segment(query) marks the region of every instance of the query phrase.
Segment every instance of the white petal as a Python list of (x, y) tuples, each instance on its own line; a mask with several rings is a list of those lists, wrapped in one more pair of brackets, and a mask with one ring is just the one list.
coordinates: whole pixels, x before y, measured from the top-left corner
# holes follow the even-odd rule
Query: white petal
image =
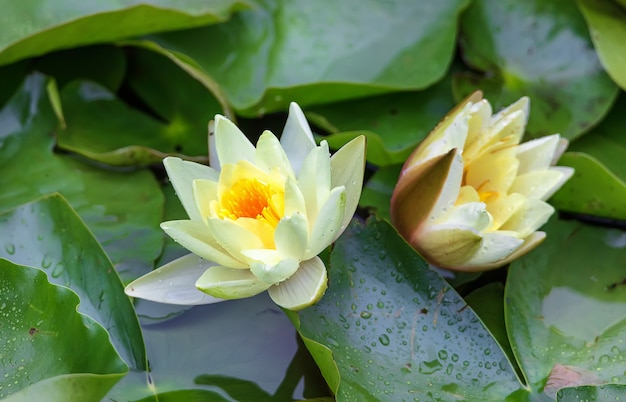
[(535, 199), (527, 199), (525, 205), (521, 208), (513, 215), (501, 226), (501, 230), (517, 231), (519, 238), (524, 238), (528, 236), (548, 221), (550, 217), (554, 212), (554, 208), (544, 201)]
[(295, 274), (285, 281), (271, 287), (268, 292), (273, 301), (278, 305), (289, 310), (300, 310), (313, 304), (321, 299), (327, 287), (327, 273), (324, 264), (319, 257), (315, 257), (309, 260), (301, 262), (299, 267)]
[(520, 162), (518, 173), (519, 175), (531, 172), (537, 170), (545, 170), (552, 164), (552, 160), (559, 144), (560, 136), (557, 134), (539, 138), (520, 144), (517, 150), (517, 157)]
[(529, 198), (546, 200), (572, 175), (574, 170), (568, 167), (553, 167), (546, 170), (534, 171), (518, 176), (513, 183), (509, 191), (523, 194)]
[(220, 170), (219, 158), (217, 152), (215, 141), (215, 120), (210, 120), (208, 124), (208, 151), (209, 163), (211, 167), (218, 171)]
[(264, 282), (255, 277), (249, 270), (233, 269), (220, 266), (214, 266), (206, 271), (196, 282), (196, 287), (203, 292), (217, 298), (228, 299), (236, 299), (254, 296), (268, 289), (271, 285)]
[(522, 97), (512, 104), (501, 110), (496, 114), (492, 118), (491, 125), (499, 124), (501, 120), (512, 114), (519, 111), (523, 118), (523, 124), (526, 125), (530, 111), (530, 100), (527, 96)]
[(200, 213), (197, 209), (192, 190), (192, 182), (196, 179), (202, 179), (216, 181), (219, 179), (219, 173), (215, 170), (208, 166), (202, 165), (194, 162), (186, 161), (176, 157), (166, 157), (163, 162), (172, 185), (186, 212), (191, 220), (201, 220), (203, 219)]
[(505, 259), (519, 248), (524, 242), (524, 240), (517, 237), (515, 232), (501, 231), (493, 231), (495, 232), (484, 233), (481, 245), (467, 262), (462, 266), (467, 267), (479, 267), (484, 264), (493, 264)]
[(274, 239), (277, 250), (281, 257), (291, 257), (299, 260), (303, 259), (307, 248), (309, 232), (309, 225), (305, 216), (299, 212), (290, 216), (285, 217), (279, 221), (274, 234)]
[[(209, 230), (219, 245), (225, 250), (237, 259), (242, 259), (241, 251), (247, 249), (258, 249), (265, 248), (263, 242), (255, 234), (236, 224), (236, 222), (225, 219), (213, 218), (208, 218), (208, 224)], [(231, 266), (227, 264), (220, 265)]]
[(366, 140), (364, 136), (359, 136), (342, 147), (330, 158), (331, 180), (331, 187), (345, 186), (346, 192), (346, 204), (344, 216), (341, 226), (339, 230), (339, 234), (343, 232), (351, 220), (357, 208), (360, 199), (363, 182), (365, 166), (366, 148)]
[(319, 209), (328, 197), (331, 187), (330, 155), (326, 141), (322, 141), (319, 147), (312, 150), (306, 157), (302, 165), (298, 178), (298, 185), (303, 195), (307, 209), (307, 216), (310, 221), (315, 221)]
[(125, 291), (128, 296), (164, 303), (184, 305), (193, 305), (208, 304), (223, 301), (222, 299), (212, 297), (198, 290), (195, 285), (196, 280), (209, 268), (215, 265), (214, 263), (203, 259), (194, 254), (188, 254), (173, 261), (135, 280), (125, 287)]
[(258, 140), (255, 155), (255, 164), (260, 168), (268, 172), (277, 168), (285, 175), (295, 177), (295, 175), (286, 154), (277, 138), (269, 131), (265, 131)]
[(472, 202), (454, 206), (449, 213), (439, 220), (447, 223), (445, 224), (456, 225), (466, 228), (471, 228), (477, 231), (481, 231), (487, 228), (492, 224), (492, 216), (487, 212), (485, 203), (479, 202)]
[(292, 276), (299, 267), (300, 260), (292, 258), (282, 258), (276, 250), (268, 249), (258, 249), (256, 250), (245, 250), (241, 252), (250, 260), (250, 271), (259, 279), (268, 284), (276, 284), (281, 282)]
[(211, 215), (210, 204), (211, 206), (211, 201), (218, 199), (218, 183), (214, 181), (197, 179), (192, 182), (193, 195), (196, 208), (200, 213), (203, 219)]
[(471, 144), (476, 141), (479, 137), (487, 132), (491, 120), (492, 108), (489, 102), (485, 98), (472, 105), (469, 111), (468, 130), (468, 134), (465, 143), (465, 148), (469, 144)]
[(313, 222), (309, 239), (309, 247), (304, 257), (306, 259), (311, 258), (317, 255), (334, 241), (341, 233), (340, 229), (344, 218), (346, 201), (346, 193), (344, 187), (338, 187), (333, 189), (327, 201), (320, 210), (316, 220)]
[[(229, 163), (233, 164), (241, 160), (247, 160), (252, 162), (254, 158), (255, 148), (253, 145), (234, 123), (228, 119), (220, 115), (215, 115), (215, 148), (217, 152), (219, 166)], [(214, 169), (220, 169), (217, 165)]]
[(247, 268), (247, 266), (240, 261), (236, 259), (223, 248), (212, 235), (207, 226), (200, 222), (185, 220), (179, 220), (177, 221), (169, 221), (161, 223), (161, 227), (167, 234), (184, 247), (195, 254), (205, 259), (216, 263), (234, 268)]
[(296, 175), (299, 173), (303, 161), (310, 151), (314, 149), (316, 145), (310, 128), (306, 119), (301, 109), (297, 104), (292, 102), (290, 105), (289, 114), (280, 139), (280, 142), (285, 152)]

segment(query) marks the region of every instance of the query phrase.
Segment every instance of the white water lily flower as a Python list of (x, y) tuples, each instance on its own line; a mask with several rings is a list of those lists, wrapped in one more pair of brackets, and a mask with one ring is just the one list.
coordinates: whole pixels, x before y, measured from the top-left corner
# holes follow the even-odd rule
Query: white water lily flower
[(414, 151), (405, 163), (392, 196), (391, 211), (392, 222), (403, 237), (432, 264), (445, 268), (463, 271), (480, 271), (500, 267), (534, 248), (545, 238), (545, 233), (536, 231), (552, 216), (554, 208), (545, 202), (573, 173), (573, 168), (553, 166), (567, 146), (567, 141), (555, 134), (520, 144), (528, 118), (529, 100), (525, 96), (493, 116), (491, 106), (478, 91), (453, 109)]
[(210, 140), (210, 167), (172, 157), (165, 158), (164, 164), (172, 184), (190, 219), (165, 222), (160, 225), (168, 235), (193, 253), (164, 266), (129, 284), (125, 290), (128, 295), (163, 302), (183, 304), (201, 304), (223, 299), (245, 298), (267, 290), (270, 296), (279, 306), (296, 311), (314, 303), (321, 298), (327, 286), (326, 268), (318, 255), (343, 232), (355, 212), (361, 192), (365, 162), (365, 138), (360, 136), (344, 146), (331, 157), (326, 140), (316, 146), (309, 126), (300, 108), (293, 102), (280, 141), (268, 130), (260, 136), (256, 148), (232, 122), (219, 115), (215, 117), (214, 134)]

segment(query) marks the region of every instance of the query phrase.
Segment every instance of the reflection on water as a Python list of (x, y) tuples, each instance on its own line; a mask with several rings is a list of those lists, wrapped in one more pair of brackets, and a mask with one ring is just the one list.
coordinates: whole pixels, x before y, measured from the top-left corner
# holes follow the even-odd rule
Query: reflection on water
[(593, 342), (596, 337), (601, 335), (605, 330), (626, 318), (626, 302), (618, 301), (605, 301), (594, 298), (567, 287), (554, 287), (547, 296), (543, 299), (541, 308), (544, 322), (546, 326), (565, 336), (569, 336), (589, 343)]

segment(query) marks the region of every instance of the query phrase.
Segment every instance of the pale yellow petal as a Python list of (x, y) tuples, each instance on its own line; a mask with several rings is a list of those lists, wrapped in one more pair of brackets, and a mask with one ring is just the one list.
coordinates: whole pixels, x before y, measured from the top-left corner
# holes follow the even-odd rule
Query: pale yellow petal
[(534, 171), (518, 176), (513, 183), (509, 191), (520, 193), (529, 198), (547, 200), (573, 173), (573, 169), (565, 167), (553, 167), (545, 170)]
[(210, 180), (205, 180), (197, 179), (192, 182), (193, 195), (197, 210), (198, 210), (204, 219), (212, 215), (211, 208), (211, 202), (218, 200), (217, 188), (218, 190), (218, 183)]
[(517, 151), (517, 157), (520, 163), (518, 174), (523, 174), (538, 170), (545, 170), (552, 164), (552, 160), (558, 148), (560, 137), (558, 134), (548, 136), (539, 138), (520, 144)]
[(214, 297), (224, 299), (236, 299), (250, 297), (260, 293), (268, 289), (271, 285), (264, 282), (257, 278), (248, 270), (233, 269), (220, 266), (214, 266), (206, 271), (196, 282), (196, 287), (203, 292)]
[(278, 305), (289, 310), (300, 310), (313, 304), (320, 300), (324, 294), (327, 287), (327, 273), (324, 264), (319, 257), (313, 257), (312, 259), (301, 262), (295, 274), (288, 279), (280, 283), (269, 288), (268, 292), (273, 301)]
[(550, 217), (554, 212), (554, 208), (544, 201), (536, 199), (527, 199), (523, 207), (521, 208), (514, 214), (501, 226), (501, 230), (508, 230), (517, 232), (519, 237), (524, 238), (528, 236), (547, 222)]
[(518, 193), (513, 193), (511, 194), (500, 194), (487, 203), (487, 209), (493, 218), (493, 224), (492, 229), (496, 230), (500, 229), (501, 225), (507, 221), (515, 213), (526, 204), (526, 197)]
[(245, 227), (237, 222), (228, 219), (208, 218), (208, 227), (214, 239), (218, 242), (220, 246), (230, 254), (239, 260), (244, 260), (241, 251), (247, 249), (255, 249), (266, 248), (261, 238), (255, 234), (253, 230), (249, 227)]
[(483, 200), (487, 200), (490, 193), (506, 193), (509, 189), (516, 178), (517, 170), (519, 163), (515, 156), (516, 152), (515, 148), (510, 147), (501, 149), (494, 153), (488, 153), (484, 154), (466, 167), (465, 184), (473, 186), (477, 191)]

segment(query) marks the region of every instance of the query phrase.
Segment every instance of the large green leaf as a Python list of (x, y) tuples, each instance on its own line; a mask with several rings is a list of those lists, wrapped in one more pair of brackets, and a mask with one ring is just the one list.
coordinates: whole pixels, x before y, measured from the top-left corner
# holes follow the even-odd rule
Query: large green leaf
[(166, 155), (177, 155), (200, 162), (208, 162), (208, 145), (207, 123), (218, 113), (222, 113), (220, 105), (206, 88), (169, 60), (164, 57), (142, 49), (133, 49), (129, 62), (129, 71), (126, 78), (129, 86), (136, 92), (138, 97), (158, 115), (158, 119), (127, 105), (105, 88), (90, 82), (73, 82), (61, 91), (61, 100), (66, 128), (59, 132), (59, 146), (64, 149), (79, 153), (91, 159), (114, 165), (141, 165), (159, 163)]
[(626, 219), (626, 183), (617, 177), (595, 158), (583, 153), (575, 152), (568, 152), (563, 155), (559, 161), (560, 165), (573, 167), (575, 171), (573, 176), (551, 199), (551, 203), (559, 209), (570, 212), (601, 217), (619, 219)]
[(4, 401), (19, 402), (42, 400), (53, 402), (66, 402), (69, 396), (76, 401), (99, 401), (114, 384), (127, 372), (128, 368), (120, 358), (111, 344), (107, 333), (99, 324), (76, 310), (79, 299), (76, 294), (67, 288), (49, 283), (46, 274), (33, 267), (18, 265), (0, 258), (0, 314), (2, 318), (0, 356), (0, 396)]
[(453, 56), (458, 15), (467, 4), (468, 0), (444, 0), (436, 2), (410, 2), (395, 0), (383, 3), (371, 0), (327, 1), (306, 1), (263, 0), (256, 9), (239, 13), (226, 23), (204, 28), (158, 35), (151, 38), (166, 48), (183, 54), (197, 62), (203, 72), (217, 81), (235, 108), (246, 114), (261, 114), (278, 110), (286, 110), (290, 100), (304, 105), (316, 104), (402, 89), (419, 89), (427, 87), (442, 78)]
[(535, 392), (544, 392), (553, 398), (560, 387), (590, 384), (622, 383), (626, 381), (625, 365), (626, 359), (626, 290), (624, 272), (626, 264), (626, 232), (553, 219), (544, 228), (549, 235), (540, 247), (511, 264), (505, 291), (505, 311), (507, 328), (513, 350), (529, 384)]
[(613, 2), (608, 0), (578, 0), (577, 3), (589, 26), (590, 35), (598, 53), (598, 57), (611, 77), (622, 89), (626, 89), (626, 42), (623, 40), (626, 36), (626, 10)]
[(146, 355), (141, 330), (130, 299), (124, 294), (123, 286), (117, 273), (100, 245), (77, 215), (61, 196), (54, 195), (18, 208), (0, 215), (0, 256), (17, 263), (41, 268), (48, 276), (51, 283), (68, 287), (74, 291), (81, 299), (78, 311), (92, 318), (109, 331), (112, 343), (125, 361), (134, 368), (146, 369)]
[(574, 2), (570, 0), (525, 0), (475, 0), (463, 16), (461, 23), (461, 44), (465, 60), (476, 69), (483, 71), (484, 75), (468, 73), (457, 76), (455, 82), (457, 97), (461, 98), (480, 87), (497, 110), (525, 95), (531, 97), (531, 111), (528, 126), (528, 136), (535, 137), (557, 133), (571, 139), (577, 137), (594, 125), (607, 113), (618, 92), (618, 88), (607, 75), (599, 62), (588, 34), (586, 24)]
[(509, 395), (520, 390), (521, 386), (506, 356), (476, 315), (460, 296), (423, 261), (399, 236), (389, 224), (383, 221), (370, 221), (366, 226), (354, 222), (333, 247), (329, 264), (329, 288), (320, 303), (297, 313), (291, 313), (292, 319), (339, 401), (410, 400), (503, 400)]
[(97, 237), (125, 280), (132, 279), (151, 268), (162, 247), (162, 235), (158, 225), (160, 221), (163, 207), (163, 197), (157, 183), (150, 171), (120, 172), (108, 171), (89, 165), (69, 156), (52, 153), (54, 141), (53, 135), (57, 122), (46, 96), (46, 79), (41, 75), (35, 74), (28, 77), (18, 91), (0, 112), (0, 189), (0, 210), (7, 210), (54, 192), (61, 192)]
[(36, 0), (25, 2), (4, 0), (0, 17), (0, 24), (3, 28), (0, 32), (0, 64), (6, 64), (16, 60), (46, 53), (55, 50), (76, 47), (80, 45), (100, 43), (142, 34), (204, 25), (226, 20), (232, 12), (250, 6), (245, 0), (214, 0), (210, 2), (199, 0), (183, 0), (176, 2), (165, 0), (138, 1), (134, 0), (103, 1), (86, 3), (65, 0), (50, 2), (43, 0)]

